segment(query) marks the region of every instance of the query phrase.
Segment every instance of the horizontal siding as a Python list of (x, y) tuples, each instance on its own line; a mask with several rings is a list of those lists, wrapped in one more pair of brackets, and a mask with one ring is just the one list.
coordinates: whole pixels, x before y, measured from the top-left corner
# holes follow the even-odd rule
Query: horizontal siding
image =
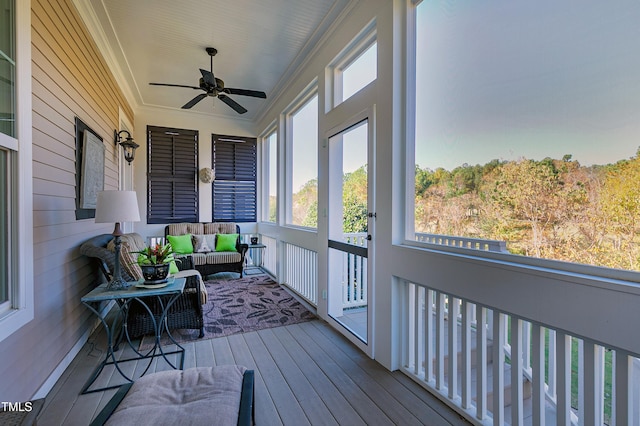
[(131, 122), (135, 122), (132, 110), (70, 0), (32, 0), (32, 25), (33, 185), (35, 317), (33, 321), (0, 343), (0, 401), (22, 401), (32, 398), (92, 323), (91, 313), (80, 303), (80, 299), (94, 284), (96, 277), (94, 266), (79, 251), (79, 244), (96, 234), (113, 232), (113, 224), (95, 224), (93, 219), (75, 221), (75, 177), (76, 147), (74, 120), (76, 115), (104, 139), (105, 150), (105, 189), (118, 188), (117, 151), (112, 139), (119, 122), (119, 107)]

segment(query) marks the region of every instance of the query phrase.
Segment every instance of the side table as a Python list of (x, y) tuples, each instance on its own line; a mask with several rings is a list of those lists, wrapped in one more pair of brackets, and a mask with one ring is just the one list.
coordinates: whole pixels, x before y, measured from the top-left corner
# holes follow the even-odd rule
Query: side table
[[(81, 394), (85, 394), (119, 387), (123, 384), (112, 385), (96, 389), (89, 389), (107, 365), (113, 365), (120, 375), (130, 383), (133, 382), (133, 378), (124, 373), (119, 364), (130, 361), (149, 359), (148, 363), (141, 375), (142, 377), (148, 371), (153, 359), (160, 356), (174, 369), (183, 369), (184, 357), (184, 348), (175, 341), (166, 325), (166, 318), (168, 310), (184, 290), (186, 278), (170, 278), (168, 284), (159, 288), (146, 288), (136, 287), (137, 282), (132, 282), (129, 288), (121, 290), (106, 290), (106, 284), (97, 287), (82, 298), (82, 303), (98, 316), (105, 329), (107, 336), (107, 352), (103, 361), (96, 368), (81, 390)], [(154, 346), (146, 352), (140, 352), (133, 344), (127, 331), (126, 322), (129, 306), (133, 300), (139, 301), (149, 314), (155, 327), (155, 339)], [(119, 314), (114, 317), (112, 323), (108, 325), (106, 313), (103, 317), (98, 309), (100, 303), (115, 300)], [(128, 345), (133, 351), (135, 356), (124, 359), (117, 359), (114, 348), (118, 348), (123, 339), (126, 339)], [(176, 345), (178, 349), (166, 353), (162, 347), (160, 338), (164, 329), (172, 343)], [(156, 318), (145, 299), (150, 297), (156, 297), (162, 309), (160, 317)], [(175, 365), (166, 357), (171, 354), (179, 354), (179, 364)], [(122, 321), (119, 336), (114, 340), (114, 333), (119, 317)]]
[[(258, 274), (262, 272), (262, 268), (264, 263), (264, 250), (266, 249), (266, 245), (260, 243), (258, 244), (248, 244), (248, 251), (253, 262), (251, 266), (247, 265), (245, 273), (249, 275)], [(256, 263), (256, 259), (258, 260)]]

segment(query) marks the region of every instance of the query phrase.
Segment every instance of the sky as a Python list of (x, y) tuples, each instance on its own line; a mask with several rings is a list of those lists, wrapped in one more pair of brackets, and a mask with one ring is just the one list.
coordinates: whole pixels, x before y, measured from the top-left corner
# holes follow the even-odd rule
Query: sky
[[(525, 2), (502, 0), (424, 0), (417, 6), (416, 103), (416, 163), (422, 167), (452, 169), (463, 164), (484, 164), (494, 159), (503, 160), (561, 158), (567, 153), (584, 165), (612, 163), (635, 155), (640, 145), (640, 0), (620, 0), (605, 2), (598, 0), (540, 0)], [(344, 77), (344, 91), (347, 97), (375, 77), (376, 50), (368, 50)], [(294, 168), (294, 192), (309, 179), (317, 177), (317, 157), (312, 149), (294, 149), (294, 164), (305, 164)], [(310, 147), (317, 142), (309, 138), (317, 129), (313, 114), (308, 111), (300, 115), (297, 126), (302, 146)]]
[(515, 2), (504, 0), (469, 1), (425, 0), (417, 7), (417, 93), (416, 162), (423, 167), (451, 169), (464, 163), (483, 164), (493, 159), (512, 160), (522, 157), (540, 159), (547, 157), (558, 158), (570, 154), (583, 165), (608, 163), (633, 156), (640, 145), (640, 2), (631, 0), (610, 2), (579, 0)]

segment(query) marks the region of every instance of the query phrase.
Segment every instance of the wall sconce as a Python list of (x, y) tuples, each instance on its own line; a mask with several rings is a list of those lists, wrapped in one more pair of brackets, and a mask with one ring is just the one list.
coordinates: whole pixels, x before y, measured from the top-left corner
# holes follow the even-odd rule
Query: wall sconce
[[(134, 159), (135, 155), (135, 150), (140, 146), (136, 143), (135, 143), (130, 133), (126, 130), (122, 130), (119, 132), (116, 130), (114, 130), (114, 143), (119, 145), (123, 147), (125, 159), (128, 162), (129, 166)], [(126, 134), (126, 138), (127, 139), (123, 140), (122, 134)]]

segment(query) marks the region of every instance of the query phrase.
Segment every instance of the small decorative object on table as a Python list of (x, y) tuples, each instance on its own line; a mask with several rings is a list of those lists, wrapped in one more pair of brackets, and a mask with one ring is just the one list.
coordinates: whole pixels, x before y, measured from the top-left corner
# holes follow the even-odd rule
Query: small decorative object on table
[(147, 247), (143, 250), (135, 252), (133, 253), (138, 253), (138, 257), (137, 262), (141, 269), (146, 285), (150, 285), (163, 284), (167, 282), (167, 277), (170, 270), (170, 264), (174, 259), (171, 244), (157, 244), (153, 246)]
[(258, 237), (251, 237), (250, 240), (251, 244), (254, 245), (258, 244)]

